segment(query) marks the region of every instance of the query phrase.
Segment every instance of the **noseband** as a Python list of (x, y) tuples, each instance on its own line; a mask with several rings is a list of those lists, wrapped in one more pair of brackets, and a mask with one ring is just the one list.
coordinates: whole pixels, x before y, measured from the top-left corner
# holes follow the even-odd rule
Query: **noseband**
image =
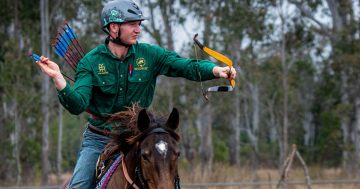
[[(162, 127), (151, 127), (147, 129), (143, 132), (143, 133), (139, 140), (140, 141), (137, 145), (136, 157), (135, 177), (133, 181), (127, 173), (126, 164), (125, 166), (124, 156), (122, 161), (124, 174), (128, 183), (130, 183), (129, 187), (126, 188), (130, 189), (132, 187), (136, 189), (140, 189), (139, 188), (134, 182), (138, 179), (140, 181), (142, 189), (149, 189), (148, 184), (145, 180), (142, 173), (141, 164), (141, 148), (140, 146), (142, 141), (147, 137), (152, 134), (167, 134), (171, 136), (171, 135), (168, 130)], [(174, 181), (175, 189), (180, 189), (180, 180), (178, 174), (174, 179)]]

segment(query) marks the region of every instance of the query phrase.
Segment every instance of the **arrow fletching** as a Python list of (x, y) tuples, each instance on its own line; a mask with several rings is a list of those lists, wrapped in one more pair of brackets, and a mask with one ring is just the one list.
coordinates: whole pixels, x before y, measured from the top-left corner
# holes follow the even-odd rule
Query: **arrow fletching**
[(77, 63), (81, 60), (85, 53), (84, 52), (81, 46), (76, 37), (76, 34), (73, 29), (69, 26), (67, 22), (65, 21), (63, 25), (61, 26), (59, 32), (58, 30), (57, 35), (54, 40), (55, 44), (53, 46), (55, 49), (55, 54), (64, 59), (67, 64), (75, 71), (76, 69)]
[(37, 61), (41, 61), (40, 55), (39, 57), (37, 54), (33, 53), (28, 55), (30, 56), (29, 57), (33, 59), (33, 60), (37, 62)]

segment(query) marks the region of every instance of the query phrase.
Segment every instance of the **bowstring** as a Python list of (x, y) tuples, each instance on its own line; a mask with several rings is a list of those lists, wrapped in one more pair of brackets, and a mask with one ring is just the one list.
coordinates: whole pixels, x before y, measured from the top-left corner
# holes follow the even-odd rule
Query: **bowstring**
[[(202, 94), (206, 100), (208, 100), (207, 93), (204, 89), (202, 80), (200, 70), (199, 72), (199, 68), (198, 66), (197, 68), (197, 72), (199, 77), (201, 88)], [(195, 43), (192, 45), (194, 46), (194, 50), (197, 63), (197, 64), (199, 67), (199, 59), (197, 53), (197, 49)]]

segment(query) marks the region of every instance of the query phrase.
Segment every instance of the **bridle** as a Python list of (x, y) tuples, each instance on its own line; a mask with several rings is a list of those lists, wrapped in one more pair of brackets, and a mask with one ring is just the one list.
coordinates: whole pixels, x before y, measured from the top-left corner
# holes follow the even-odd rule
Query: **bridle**
[[(135, 183), (138, 179), (141, 185), (141, 189), (149, 189), (148, 184), (145, 180), (142, 173), (141, 164), (141, 142), (147, 137), (152, 134), (167, 134), (171, 136), (172, 135), (168, 132), (172, 132), (170, 130), (162, 127), (158, 126), (156, 127), (151, 127), (145, 130), (142, 135), (139, 139), (140, 142), (137, 145), (136, 154), (136, 158), (135, 175), (134, 179), (131, 179), (128, 173), (125, 162), (125, 155), (123, 155), (122, 160), (122, 166), (125, 177), (127, 181), (130, 185), (126, 188), (128, 189), (132, 188), (136, 189), (140, 189), (140, 187), (135, 184)], [(180, 189), (180, 180), (178, 174), (174, 177), (174, 181), (175, 189)]]

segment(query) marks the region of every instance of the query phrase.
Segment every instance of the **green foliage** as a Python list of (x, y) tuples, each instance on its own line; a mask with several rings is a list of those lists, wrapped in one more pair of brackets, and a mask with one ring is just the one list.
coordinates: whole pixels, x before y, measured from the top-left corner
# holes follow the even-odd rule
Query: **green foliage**
[(320, 124), (317, 129), (318, 130), (318, 134), (315, 141), (316, 145), (314, 152), (317, 156), (315, 157), (317, 163), (329, 166), (339, 166), (341, 162), (341, 158), (335, 158), (337, 157), (341, 157), (342, 152), (341, 150), (342, 138), (341, 134), (339, 114), (336, 112), (323, 112), (320, 116)]
[(40, 1), (32, 1), (20, 0), (18, 9), (19, 13), (19, 18), (23, 24), (23, 26), (34, 29), (34, 25), (36, 29), (37, 28), (39, 24), (38, 25), (40, 18), (39, 9), (40, 5)]
[[(85, 128), (85, 120), (82, 116), (81, 119), (77, 118), (79, 117), (74, 117), (74, 115), (71, 115), (67, 113), (64, 113), (64, 121), (63, 144), (63, 163), (65, 171), (66, 169), (71, 171), (73, 169), (76, 162), (76, 159), (78, 155), (78, 151), (80, 148), (80, 144), (82, 137), (83, 132)], [(85, 117), (86, 117), (86, 115), (82, 115)]]
[(22, 147), (20, 150), (21, 154), (20, 158), (20, 162), (21, 162), (24, 168), (24, 170), (30, 171), (31, 169), (36, 170), (40, 170), (41, 165), (41, 161), (38, 160), (41, 159), (41, 143), (38, 139), (31, 137), (33, 136), (28, 136), (24, 134), (23, 135), (21, 138), (22, 140)]
[(269, 2), (264, 1), (261, 3), (254, 1), (249, 1), (240, 3), (237, 1), (227, 1), (227, 3), (219, 7), (215, 14), (219, 25), (224, 32), (227, 33), (229, 39), (233, 38), (237, 38), (242, 39), (246, 35), (252, 40), (258, 41), (262, 40), (267, 29), (264, 22), (266, 15), (267, 11), (266, 6), (267, 8)]
[[(9, 140), (5, 140), (8, 138), (3, 138), (3, 136), (0, 140), (1, 150), (0, 157), (3, 161), (3, 162), (0, 166), (0, 177), (8, 179), (13, 178), (15, 177), (15, 173), (7, 170), (14, 168), (15, 167), (15, 163), (13, 157), (13, 145)], [(1, 126), (3, 127), (7, 127), (9, 126), (5, 124)]]
[(214, 146), (214, 161), (222, 162), (226, 162), (228, 159), (228, 147), (225, 140), (217, 134), (213, 134)]
[[(2, 25), (6, 25), (10, 24), (11, 18), (12, 17), (11, 14), (12, 12), (10, 8), (10, 3), (11, 5), (10, 1), (0, 1), (0, 15), (1, 15), (0, 19), (0, 23), (2, 23)], [(1, 31), (0, 34), (3, 34)], [(5, 29), (1, 29), (2, 31)], [(2, 39), (1, 41), (3, 41)]]
[[(84, 132), (85, 124), (86, 120), (84, 120), (83, 116), (78, 117), (70, 114), (63, 109), (63, 126), (62, 131), (63, 129), (62, 144), (62, 168), (64, 172), (71, 172), (74, 168), (80, 147), (82, 136), (83, 130)], [(50, 137), (50, 146), (52, 146), (50, 157), (53, 166), (53, 170), (56, 171), (56, 165), (58, 138), (58, 119), (54, 119), (51, 123)]]
[(314, 144), (311, 148), (301, 149), (304, 153), (309, 162), (323, 165), (328, 166), (339, 166), (341, 159), (341, 152), (342, 136), (340, 126), (340, 117), (345, 115), (343, 110), (349, 109), (344, 106), (338, 103), (339, 95), (339, 91), (336, 85), (336, 79), (328, 75), (324, 75), (324, 81), (315, 92), (315, 96), (316, 98), (313, 105), (312, 111), (317, 119), (314, 120), (314, 122), (316, 133)]
[[(1, 138), (0, 142), (3, 146), (0, 153), (3, 161), (8, 163), (0, 165), (0, 170), (6, 173), (6, 177), (0, 177), (7, 179), (10, 177), (15, 179), (9, 181), (14, 183), (17, 176), (16, 163), (14, 155), (14, 145), (13, 141), (14, 131), (14, 113), (17, 113), (17, 118), (21, 125), (19, 147), (21, 152), (20, 156), (21, 164), (20, 169), (23, 183), (30, 182), (38, 180), (37, 176), (41, 176), (41, 168), (42, 122), (43, 117), (41, 111), (41, 83), (43, 75), (33, 61), (28, 57), (28, 53), (33, 51), (40, 55), (40, 16), (39, 5), (40, 1), (32, 1), (18, 0), (16, 4), (9, 1), (1, 1), (0, 6), (0, 14), (1, 12), (0, 24), (0, 100), (2, 108), (0, 110), (0, 124)], [(81, 16), (92, 15), (98, 16), (97, 12), (102, 3), (98, 1), (49, 1), (50, 15), (51, 28), (50, 38), (55, 37), (56, 31), (60, 25), (65, 19), (63, 15), (68, 19), (73, 20), (82, 12)], [(77, 157), (83, 126), (78, 124), (86, 121), (82, 119), (68, 119), (69, 115), (64, 120), (64, 146), (68, 147), (64, 151), (64, 170), (72, 170)], [(51, 134), (50, 139), (51, 164), (56, 166), (56, 161), (57, 123), (57, 108), (50, 108), (50, 120), (54, 120), (49, 130)], [(49, 107), (53, 107), (58, 98), (52, 85), (50, 88), (51, 94)], [(94, 18), (94, 16), (88, 16), (87, 18)], [(15, 20), (18, 25), (14, 26)], [(85, 28), (84, 33), (89, 29)], [(82, 11), (78, 11), (80, 6)], [(96, 30), (100, 31), (99, 26)], [(87, 12), (84, 10), (92, 10)], [(53, 60), (57, 60), (54, 56)]]

